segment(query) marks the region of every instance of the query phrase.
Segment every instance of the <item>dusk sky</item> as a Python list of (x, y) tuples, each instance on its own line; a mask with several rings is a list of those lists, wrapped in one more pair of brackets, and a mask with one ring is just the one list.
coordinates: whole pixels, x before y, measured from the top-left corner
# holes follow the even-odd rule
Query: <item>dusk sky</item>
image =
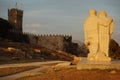
[[(108, 16), (114, 19), (115, 26), (114, 28), (114, 32), (112, 36), (113, 40), (114, 38), (120, 45), (120, 0), (22, 0), (23, 6), (22, 5), (22, 10), (24, 10), (23, 27), (23, 31), (37, 34), (61, 34), (72, 35), (73, 39), (74, 40), (78, 40), (82, 42), (83, 42), (84, 38), (83, 27), (83, 23), (86, 16), (87, 18), (88, 12), (88, 10), (92, 8), (96, 9), (97, 11), (101, 10), (105, 10), (107, 12)], [(16, 1), (17, 3), (18, 1), (18, 8), (21, 9), (21, 8), (20, 4), (21, 0), (0, 0), (0, 17), (5, 19), (9, 19), (8, 18), (7, 14), (8, 8), (15, 8)]]

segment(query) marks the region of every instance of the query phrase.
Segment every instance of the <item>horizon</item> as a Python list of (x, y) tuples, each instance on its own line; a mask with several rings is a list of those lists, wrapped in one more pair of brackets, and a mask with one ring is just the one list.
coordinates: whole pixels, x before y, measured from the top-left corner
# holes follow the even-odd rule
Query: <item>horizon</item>
[[(104, 1), (94, 0), (90, 1), (86, 0), (60, 0), (62, 1), (56, 0), (32, 0), (26, 1), (24, 0), (23, 2), (23, 6), (22, 10), (24, 10), (23, 23), (23, 32), (30, 32), (36, 34), (59, 34), (68, 35), (72, 35), (73, 41), (76, 40), (82, 42), (83, 42), (84, 38), (83, 25), (84, 20), (87, 16), (88, 15), (88, 11), (90, 8), (94, 8), (98, 11), (104, 9), (107, 13), (109, 17), (113, 18), (115, 24), (114, 28), (114, 32), (112, 35), (112, 39), (114, 39), (119, 45), (120, 43), (120, 30), (119, 24), (120, 26), (120, 12), (119, 8), (120, 2), (119, 0), (112, 1), (114, 0), (108, 0)], [(14, 0), (1, 0), (0, 7), (0, 13), (1, 11), (0, 17), (4, 19), (5, 19), (9, 18), (7, 17), (8, 9), (15, 8), (15, 6), (14, 6), (16, 3), (17, 1), (19, 4), (21, 0), (16, 0), (16, 2)], [(18, 9), (21, 9), (21, 7), (18, 7)]]

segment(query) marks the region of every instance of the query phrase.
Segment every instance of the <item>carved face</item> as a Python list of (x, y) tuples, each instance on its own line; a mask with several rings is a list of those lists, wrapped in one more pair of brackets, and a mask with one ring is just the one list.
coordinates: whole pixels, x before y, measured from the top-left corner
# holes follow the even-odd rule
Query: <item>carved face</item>
[(96, 10), (94, 9), (90, 9), (89, 11), (89, 15), (96, 15)]
[(107, 13), (103, 10), (102, 10), (98, 12), (98, 17), (107, 17)]

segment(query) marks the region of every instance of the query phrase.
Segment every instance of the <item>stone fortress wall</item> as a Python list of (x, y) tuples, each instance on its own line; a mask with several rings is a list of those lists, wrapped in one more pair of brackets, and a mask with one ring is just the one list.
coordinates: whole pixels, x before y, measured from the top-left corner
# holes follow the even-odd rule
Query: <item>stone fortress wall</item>
[(53, 50), (58, 50), (62, 51), (71, 52), (74, 47), (74, 49), (77, 48), (78, 45), (77, 44), (72, 42), (72, 36), (66, 35), (61, 35), (57, 34), (59, 35), (53, 35), (55, 34), (51, 35), (52, 34), (46, 35), (38, 35), (29, 33), (19, 32), (15, 31), (17, 30), (10, 30), (7, 36), (6, 35), (7, 38), (17, 42), (28, 43), (29, 44), (38, 46), (47, 48)]

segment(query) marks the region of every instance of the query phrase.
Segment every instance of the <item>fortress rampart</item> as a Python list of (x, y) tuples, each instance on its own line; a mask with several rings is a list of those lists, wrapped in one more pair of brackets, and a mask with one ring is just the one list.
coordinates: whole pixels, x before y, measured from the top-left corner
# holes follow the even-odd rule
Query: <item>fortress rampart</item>
[(38, 35), (30, 33), (24, 33), (26, 32), (21, 33), (23, 32), (18, 32), (15, 30), (9, 30), (9, 32), (7, 36), (6, 35), (7, 38), (12, 40), (15, 41), (24, 43), (28, 43), (29, 44), (38, 46), (47, 48), (53, 50), (59, 50), (69, 52), (71, 52), (70, 49), (73, 50), (70, 48), (73, 48), (73, 45), (75, 47), (75, 44), (76, 46), (77, 48), (77, 45), (76, 44), (72, 43), (72, 36), (66, 35), (58, 35), (60, 34), (53, 35), (55, 34), (51, 35), (53, 34), (45, 35)]

